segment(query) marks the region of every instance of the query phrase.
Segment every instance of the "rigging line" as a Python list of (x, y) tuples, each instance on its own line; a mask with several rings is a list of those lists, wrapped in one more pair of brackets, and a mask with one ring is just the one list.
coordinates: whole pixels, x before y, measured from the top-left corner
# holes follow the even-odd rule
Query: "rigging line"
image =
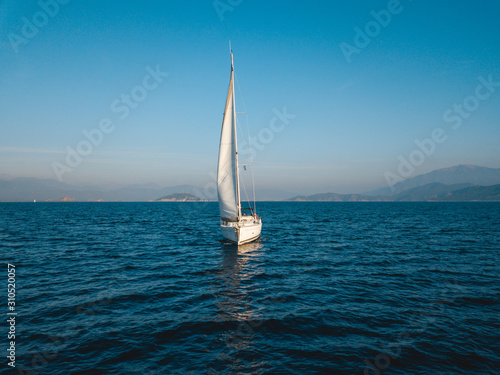
[(240, 121), (239, 116), (236, 116), (236, 125), (239, 136), (239, 139), (244, 141), (245, 144), (247, 144), (247, 140), (243, 131)]
[[(235, 73), (234, 76), (238, 90), (239, 96), (238, 96), (242, 103), (243, 108), (245, 112), (239, 112), (246, 115), (245, 117), (247, 132), (246, 137), (240, 124), (240, 130), (243, 137), (243, 138), (248, 145), (248, 149), (251, 150), (250, 132), (249, 131), (248, 119), (246, 105), (242, 94), (241, 89), (238, 78)], [(252, 162), (251, 157), (248, 161)]]
[[(244, 193), (248, 203), (249, 203), (251, 206), (252, 200), (255, 206), (255, 187), (253, 184), (252, 187), (253, 195), (249, 196), (249, 191), (247, 190), (247, 186), (250, 186), (250, 179), (247, 167), (248, 165), (251, 169), (251, 164), (243, 164), (237, 163), (240, 165), (244, 167), (243, 170), (244, 171), (240, 170), (240, 177), (242, 173), (243, 172), (246, 177), (246, 182), (244, 178), (242, 178), (243, 180), (241, 186), (243, 186)], [(252, 169), (252, 174), (253, 172), (253, 167)]]
[[(246, 167), (245, 168), (245, 175), (247, 180), (247, 184), (249, 184), (246, 186), (250, 186), (249, 183), (250, 183), (248, 171)], [(248, 201), (250, 208), (251, 206), (251, 199), (250, 201), (251, 195), (249, 198), (247, 195), (247, 203)]]
[[(249, 168), (251, 169), (251, 172), (248, 172), (248, 168), (244, 167), (245, 174), (247, 181), (247, 186), (252, 186), (252, 189), (250, 199), (248, 196), (247, 190), (245, 190), (246, 196), (247, 196), (247, 200), (254, 213), (256, 212), (256, 204), (255, 200), (256, 200), (255, 194), (254, 173), (253, 167), (250, 164)], [(250, 185), (250, 173), (252, 180), (252, 184)]]
[[(247, 112), (246, 105), (244, 101), (239, 82), (238, 78), (235, 73), (234, 76), (236, 82), (237, 88), (238, 86), (239, 97), (243, 105), (244, 112), (242, 113), (246, 114)], [(252, 180), (253, 200), (254, 212), (256, 212), (256, 200), (255, 189), (254, 174), (253, 167), (251, 172), (252, 176)], [(246, 120), (248, 140), (248, 149), (252, 151), (251, 144), (251, 139), (249, 129), (248, 120), (248, 116), (245, 116)], [(251, 152), (250, 154), (250, 159), (249, 157), (250, 164), (253, 164), (253, 161), (251, 157)], [(239, 127), (241, 132), (243, 133), (241, 130), (241, 126), (237, 118), (237, 123)]]
[[(248, 192), (247, 187), (243, 178), (240, 178), (240, 183), (241, 181), (240, 188), (243, 186), (243, 192), (246, 198), (247, 203), (248, 202), (251, 202)], [(236, 117), (236, 121), (237, 129), (239, 129), (241, 133), (242, 132), (241, 125), (239, 121), (238, 117)], [(245, 167), (243, 171), (244, 171), (246, 176), (247, 176), (247, 183), (249, 183), (247, 170), (246, 169), (246, 164), (242, 164), (238, 163), (238, 165), (242, 165)], [(241, 177), (242, 172), (240, 169), (240, 177)], [(240, 137), (243, 138), (245, 137)]]
[[(243, 187), (244, 192), (246, 197), (246, 201), (248, 202), (250, 201), (248, 195), (247, 189), (245, 184), (244, 183), (240, 185), (244, 186)], [(244, 171), (246, 172), (246, 168)], [(247, 175), (247, 173), (244, 174)]]
[(256, 201), (255, 188), (254, 173), (253, 166), (251, 170), (252, 179), (253, 195), (254, 202), (253, 200), (254, 206), (254, 213), (256, 216)]

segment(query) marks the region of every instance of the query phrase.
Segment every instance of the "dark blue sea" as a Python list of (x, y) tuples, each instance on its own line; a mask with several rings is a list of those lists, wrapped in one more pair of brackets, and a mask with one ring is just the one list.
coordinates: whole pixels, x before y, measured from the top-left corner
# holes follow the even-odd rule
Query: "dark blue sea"
[[(500, 374), (500, 359), (500, 203), (413, 203), (257, 202), (257, 211), (263, 218), (262, 238), (257, 242), (239, 247), (223, 243), (219, 230), (218, 204), (214, 202), (196, 203), (157, 203), (1, 203), (0, 210), (2, 317), (0, 347), (3, 353), (0, 374), (46, 374), (50, 375), (103, 374), (372, 374)], [(9, 367), (9, 325), (7, 284), (9, 263), (15, 267), (15, 368)]]

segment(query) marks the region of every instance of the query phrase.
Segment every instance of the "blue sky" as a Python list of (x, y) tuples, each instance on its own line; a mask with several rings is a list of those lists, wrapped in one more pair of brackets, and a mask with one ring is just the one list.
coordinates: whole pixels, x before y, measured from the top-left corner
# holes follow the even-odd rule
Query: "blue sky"
[[(54, 1), (0, 1), (0, 177), (20, 177), (59, 178), (70, 184), (156, 183), (163, 186), (190, 184), (201, 186), (212, 181), (216, 168), (221, 123), (229, 77), (228, 40), (234, 52), (238, 105), (248, 114), (239, 117), (245, 131), (247, 119), (251, 135), (262, 147), (254, 148), (256, 187), (303, 192), (359, 192), (387, 184), (388, 175), (404, 178), (457, 164), (473, 164), (500, 168), (500, 86), (500, 53), (499, 2), (364, 1), (350, 2), (228, 1)], [(106, 133), (91, 145), (82, 132), (91, 132), (109, 119)], [(68, 148), (76, 150), (82, 141), (80, 160), (67, 163)], [(414, 141), (433, 140), (425, 154)], [(276, 111), (289, 114), (286, 125), (275, 119)], [(443, 129), (439, 142), (431, 139), (434, 129)], [(151, 76), (151, 71), (162, 72), (157, 81)], [(345, 45), (354, 52), (346, 56)], [(403, 158), (411, 167), (401, 167)], [(359, 30), (366, 35), (356, 39)]]

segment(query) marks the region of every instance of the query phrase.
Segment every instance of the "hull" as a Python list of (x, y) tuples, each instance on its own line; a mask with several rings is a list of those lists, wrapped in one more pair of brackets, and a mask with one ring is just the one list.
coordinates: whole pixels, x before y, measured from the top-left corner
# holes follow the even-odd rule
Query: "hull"
[(237, 120), (235, 106), (233, 54), (231, 50), (231, 72), (228, 93), (223, 118), (219, 149), (219, 154), (217, 174), (217, 189), (221, 221), (221, 231), (224, 238), (235, 244), (240, 245), (248, 243), (253, 241), (260, 237), (262, 225), (261, 217), (260, 219), (252, 209), (251, 215), (242, 214), (240, 191), (237, 143)]
[(261, 221), (257, 222), (249, 223), (225, 223), (221, 224), (221, 229), (223, 237), (233, 243), (240, 245), (254, 241), (260, 237), (262, 225)]

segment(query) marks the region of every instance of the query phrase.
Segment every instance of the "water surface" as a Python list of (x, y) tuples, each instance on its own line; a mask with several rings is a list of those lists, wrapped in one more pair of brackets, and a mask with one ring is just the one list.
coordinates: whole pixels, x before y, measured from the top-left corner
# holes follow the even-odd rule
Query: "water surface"
[(0, 373), (65, 374), (496, 374), (500, 365), (499, 251), (500, 203), (404, 203), (268, 202), (258, 203), (259, 214), (263, 216), (262, 240), (238, 248), (223, 242), (219, 232), (218, 203), (168, 203), (0, 203), (0, 238), (2, 259), (17, 265), (17, 372), (2, 364)]

